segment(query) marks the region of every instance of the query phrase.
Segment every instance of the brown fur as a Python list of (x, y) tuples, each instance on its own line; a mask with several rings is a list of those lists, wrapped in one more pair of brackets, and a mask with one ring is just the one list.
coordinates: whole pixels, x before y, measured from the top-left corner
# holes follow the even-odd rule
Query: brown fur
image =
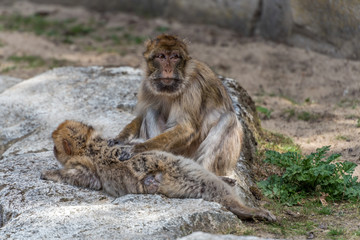
[(134, 145), (132, 152), (137, 153), (152, 150), (161, 150), (193, 159), (206, 169), (220, 176), (230, 175), (240, 155), (243, 135), (242, 127), (237, 118), (233, 108), (231, 99), (221, 81), (211, 69), (203, 63), (193, 59), (188, 54), (187, 47), (185, 43), (173, 35), (161, 35), (146, 43), (146, 49), (144, 56), (147, 63), (146, 76), (142, 82), (138, 95), (137, 116), (131, 123), (126, 126), (116, 138), (114, 142), (127, 143), (136, 138), (143, 138), (145, 142)]
[(63, 165), (63, 169), (44, 171), (41, 178), (58, 182), (68, 183), (80, 187), (86, 187), (98, 190), (102, 189), (109, 194), (116, 197), (131, 193), (136, 194), (159, 193), (172, 198), (199, 198), (220, 203), (235, 214), (241, 219), (254, 219), (274, 221), (275, 217), (269, 212), (265, 210), (250, 208), (243, 205), (238, 197), (233, 193), (232, 188), (225, 183), (216, 176), (191, 160), (165, 152), (155, 151), (140, 153), (126, 161), (117, 160), (126, 147), (118, 145), (109, 148), (106, 141), (97, 135), (92, 127), (75, 121), (65, 121), (53, 132), (54, 150), (56, 158)]

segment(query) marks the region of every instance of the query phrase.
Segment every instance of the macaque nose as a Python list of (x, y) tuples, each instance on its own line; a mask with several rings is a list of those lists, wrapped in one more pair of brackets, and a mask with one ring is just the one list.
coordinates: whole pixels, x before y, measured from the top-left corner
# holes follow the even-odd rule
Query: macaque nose
[(163, 78), (173, 78), (172, 69), (170, 68), (165, 68), (163, 72)]

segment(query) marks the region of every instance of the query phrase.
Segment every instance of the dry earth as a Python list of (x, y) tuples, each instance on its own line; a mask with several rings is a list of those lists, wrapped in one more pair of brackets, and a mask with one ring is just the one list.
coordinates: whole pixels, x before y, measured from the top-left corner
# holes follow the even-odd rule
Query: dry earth
[[(80, 8), (70, 8), (48, 5), (38, 5), (21, 1), (11, 6), (0, 6), (0, 14), (7, 17), (19, 12), (23, 16), (41, 15), (50, 20), (63, 21), (70, 18), (92, 28), (91, 32), (65, 40), (60, 36), (49, 36), (29, 30), (13, 31), (3, 26), (6, 19), (1, 20), (0, 44), (1, 74), (26, 79), (36, 75), (52, 67), (65, 65), (86, 66), (92, 65), (113, 66), (120, 66), (124, 65), (138, 67), (142, 65), (141, 54), (143, 50), (142, 43), (145, 39), (163, 32), (175, 33), (185, 38), (189, 43), (192, 56), (206, 62), (219, 74), (237, 79), (253, 98), (258, 106), (262, 107), (267, 114), (262, 114), (262, 126), (266, 129), (289, 136), (300, 146), (303, 153), (309, 153), (322, 146), (331, 145), (332, 153), (342, 153), (342, 160), (347, 160), (360, 164), (360, 62), (343, 59), (337, 59), (307, 50), (256, 39), (245, 39), (233, 32), (212, 26), (194, 25), (185, 25), (181, 23), (162, 19), (148, 19), (121, 13), (96, 13)], [(45, 61), (32, 65), (30, 61), (14, 61), (13, 56), (36, 56)]]

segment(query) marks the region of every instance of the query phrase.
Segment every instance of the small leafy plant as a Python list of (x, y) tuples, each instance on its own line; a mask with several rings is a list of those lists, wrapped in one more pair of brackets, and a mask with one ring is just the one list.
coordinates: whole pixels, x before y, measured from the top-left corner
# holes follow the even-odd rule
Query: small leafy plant
[(360, 199), (360, 184), (357, 180), (357, 177), (353, 177), (352, 174), (357, 164), (348, 161), (342, 162), (333, 162), (340, 157), (340, 154), (333, 154), (326, 158), (326, 154), (329, 150), (331, 146), (325, 146), (317, 149), (315, 153), (311, 153), (310, 155), (304, 156), (296, 152), (287, 152), (282, 154), (275, 151), (267, 151), (265, 154), (265, 162), (273, 164), (281, 168), (283, 172), (282, 176), (276, 175), (272, 175), (265, 180), (258, 183), (259, 187), (263, 190), (264, 195), (270, 198), (277, 199), (282, 203), (293, 205), (299, 203), (303, 198), (319, 196), (325, 194), (332, 200), (351, 200), (356, 201)]
[(300, 120), (307, 121), (314, 121), (318, 120), (320, 116), (318, 115), (320, 114), (305, 112), (307, 111), (303, 111), (297, 114), (297, 118)]
[(264, 114), (264, 115), (266, 119), (270, 119), (270, 118), (272, 111), (273, 110), (270, 110), (265, 107), (260, 106), (256, 106), (256, 110), (261, 113)]
[(334, 228), (330, 229), (330, 230), (327, 235), (330, 236), (339, 236), (344, 234), (345, 233), (344, 229), (339, 229)]

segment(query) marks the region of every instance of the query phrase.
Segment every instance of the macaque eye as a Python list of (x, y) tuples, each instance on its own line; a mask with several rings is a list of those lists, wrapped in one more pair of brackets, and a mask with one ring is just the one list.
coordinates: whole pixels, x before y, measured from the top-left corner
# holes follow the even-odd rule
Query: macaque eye
[(159, 54), (155, 56), (157, 57), (155, 58), (165, 59), (166, 58), (165, 54)]
[(173, 59), (179, 59), (180, 57), (180, 55), (178, 54), (173, 54), (173, 56), (172, 54), (170, 58)]

